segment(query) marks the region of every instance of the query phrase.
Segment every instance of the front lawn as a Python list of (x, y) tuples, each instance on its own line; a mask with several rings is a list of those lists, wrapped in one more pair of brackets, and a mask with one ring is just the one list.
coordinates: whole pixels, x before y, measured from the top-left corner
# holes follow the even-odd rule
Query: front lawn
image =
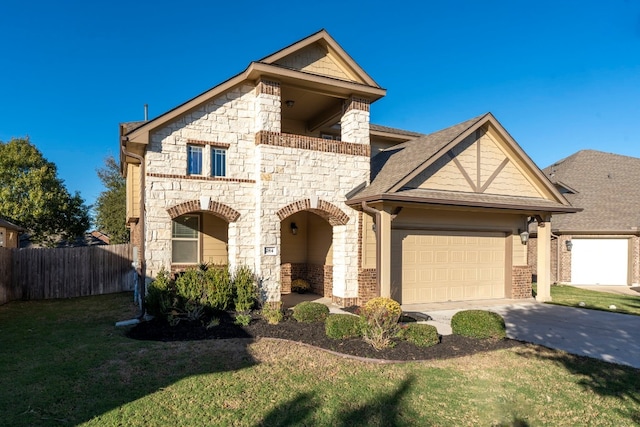
[(225, 425), (258, 426), (318, 425), (322, 426), (375, 425), (633, 425), (640, 422), (640, 370), (573, 356), (532, 345), (453, 359), (385, 365), (366, 363), (335, 356), (303, 345), (269, 340), (220, 340), (163, 343), (126, 339), (124, 329), (115, 328), (113, 323), (133, 316), (130, 293), (66, 300), (11, 303), (0, 307), (0, 424), (15, 426), (62, 426), (81, 425), (112, 426), (176, 426)]
[[(640, 315), (640, 296), (634, 296), (595, 291), (566, 285), (552, 285), (551, 290), (552, 304), (574, 307), (579, 307), (628, 314)], [(610, 308), (611, 304), (615, 306), (615, 309)]]

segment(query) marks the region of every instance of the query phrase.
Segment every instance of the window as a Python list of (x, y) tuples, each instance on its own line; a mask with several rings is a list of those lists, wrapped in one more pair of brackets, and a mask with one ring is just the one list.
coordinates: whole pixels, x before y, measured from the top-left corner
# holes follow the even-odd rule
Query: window
[(203, 148), (199, 146), (188, 145), (187, 147), (188, 175), (202, 175), (202, 158)]
[(226, 176), (226, 149), (218, 148), (212, 148), (211, 153), (211, 176), (217, 176), (222, 177)]
[(200, 218), (196, 215), (184, 215), (173, 220), (172, 225), (172, 263), (189, 264), (196, 264), (199, 260), (199, 228)]

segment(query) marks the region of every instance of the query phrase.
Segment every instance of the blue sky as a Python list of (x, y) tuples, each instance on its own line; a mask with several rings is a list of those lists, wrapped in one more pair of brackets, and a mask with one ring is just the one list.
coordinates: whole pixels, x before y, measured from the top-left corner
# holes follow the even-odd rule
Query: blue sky
[(429, 133), (491, 111), (540, 168), (584, 148), (640, 157), (640, 0), (579, 1), (414, 1), (230, 2), (202, 1), (62, 1), (54, 2), (4, 0), (0, 7), (0, 141), (28, 135), (49, 161), (57, 164), (60, 175), (70, 192), (79, 191), (89, 205), (103, 189), (96, 173), (107, 155), (118, 155), (118, 123), (143, 119), (143, 104), (148, 104), (151, 119), (244, 70), (248, 64), (323, 28), (388, 92), (386, 97), (372, 105), (372, 123)]

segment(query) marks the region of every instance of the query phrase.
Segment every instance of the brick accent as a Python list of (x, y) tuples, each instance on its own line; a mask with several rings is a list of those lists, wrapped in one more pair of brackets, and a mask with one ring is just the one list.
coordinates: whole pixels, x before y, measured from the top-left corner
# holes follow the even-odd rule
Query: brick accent
[(225, 182), (246, 183), (250, 183), (254, 184), (257, 182), (254, 180), (246, 179), (242, 179), (223, 177), (212, 177), (196, 175), (186, 175), (172, 174), (152, 173), (148, 173), (147, 176), (160, 178), (179, 179), (197, 180), (204, 181), (218, 181)]
[(311, 287), (311, 292), (323, 296), (328, 297), (332, 295), (333, 277), (333, 265), (323, 265), (300, 263), (283, 263), (280, 267), (280, 275), (281, 293), (286, 294), (291, 293), (291, 285), (292, 281), (300, 278), (308, 281)]
[(281, 86), (279, 82), (266, 80), (260, 80), (256, 86), (256, 95), (263, 94), (278, 96), (281, 96)]
[[(206, 211), (228, 222), (233, 222), (237, 221), (241, 214), (228, 206), (215, 201), (210, 201), (208, 209)], [(187, 213), (202, 211), (199, 200), (191, 200), (166, 209), (172, 220)]]
[(370, 101), (366, 99), (362, 98), (353, 97), (347, 101), (346, 100), (346, 105), (345, 112), (349, 111), (354, 109), (369, 112), (370, 110)]
[(261, 131), (256, 134), (256, 145), (266, 145), (292, 148), (356, 156), (370, 157), (370, 145), (330, 140), (302, 135), (280, 133), (264, 131)]
[(318, 215), (327, 221), (333, 226), (340, 225), (344, 225), (348, 223), (349, 219), (348, 215), (341, 210), (336, 206), (323, 200), (319, 200), (318, 203), (317, 208), (311, 208), (311, 203), (310, 199), (303, 199), (288, 205), (278, 211), (277, 215), (281, 221), (294, 214), (301, 211), (310, 211)]
[(194, 145), (206, 145), (219, 148), (226, 148), (226, 149), (230, 148), (231, 144), (218, 142), (207, 141), (191, 139), (187, 139), (187, 144)]
[(512, 266), (512, 278), (511, 299), (523, 299), (532, 297), (532, 271), (531, 267), (527, 265), (528, 266)]

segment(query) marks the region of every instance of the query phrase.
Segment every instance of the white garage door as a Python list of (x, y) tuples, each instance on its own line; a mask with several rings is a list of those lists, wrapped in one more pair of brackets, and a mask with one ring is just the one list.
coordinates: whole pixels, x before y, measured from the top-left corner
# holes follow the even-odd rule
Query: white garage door
[(583, 284), (604, 285), (628, 285), (628, 265), (629, 239), (584, 239), (574, 238), (571, 254), (571, 283), (579, 285)]
[(404, 304), (499, 298), (504, 297), (505, 279), (505, 234), (501, 233), (439, 232), (414, 230), (395, 230), (393, 234), (392, 251), (392, 297)]

